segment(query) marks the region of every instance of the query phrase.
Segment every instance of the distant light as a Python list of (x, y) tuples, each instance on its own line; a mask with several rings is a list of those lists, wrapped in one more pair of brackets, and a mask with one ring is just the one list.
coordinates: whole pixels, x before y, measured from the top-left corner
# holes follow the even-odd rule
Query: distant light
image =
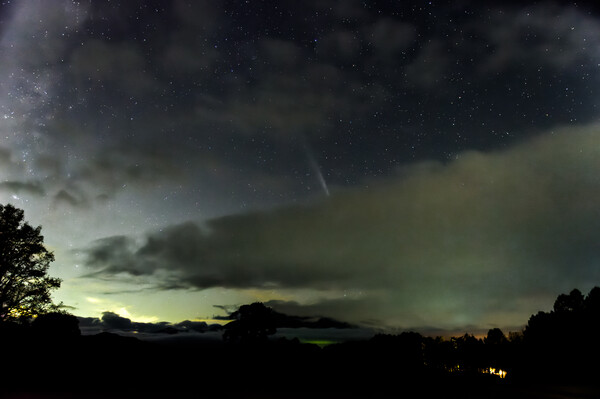
[(495, 375), (503, 379), (505, 378), (507, 373), (505, 370), (493, 368), (494, 367), (489, 367), (488, 369), (483, 371), (485, 373)]

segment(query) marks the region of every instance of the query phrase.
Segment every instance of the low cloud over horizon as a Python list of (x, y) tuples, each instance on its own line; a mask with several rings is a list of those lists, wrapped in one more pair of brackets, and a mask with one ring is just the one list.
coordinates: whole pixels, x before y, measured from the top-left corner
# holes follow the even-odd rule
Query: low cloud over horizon
[(331, 197), (303, 204), (219, 218), (202, 223), (192, 221), (174, 225), (143, 237), (117, 236), (99, 240), (85, 250), (89, 277), (121, 279), (134, 276), (147, 278), (158, 289), (186, 289), (201, 290), (215, 287), (268, 290), (311, 290), (331, 299), (317, 301), (311, 310), (349, 322), (379, 321), (382, 325), (455, 327), (505, 325), (521, 320), (524, 325), (532, 312), (549, 308), (558, 294), (576, 287), (587, 291), (598, 279), (597, 233), (600, 229), (600, 215), (596, 205), (600, 199), (600, 127), (596, 124), (551, 130), (501, 151), (463, 151), (448, 163), (424, 161), (401, 167), (395, 176), (368, 182), (368, 186), (334, 190)]

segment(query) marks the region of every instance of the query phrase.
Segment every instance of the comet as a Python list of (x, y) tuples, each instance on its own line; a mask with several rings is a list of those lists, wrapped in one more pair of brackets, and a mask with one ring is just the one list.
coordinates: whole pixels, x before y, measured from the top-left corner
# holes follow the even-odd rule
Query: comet
[(327, 183), (323, 175), (320, 167), (315, 157), (308, 144), (306, 139), (304, 143), (304, 148), (308, 159), (309, 165), (313, 171), (316, 176), (321, 187), (326, 196), (330, 196), (330, 194)]

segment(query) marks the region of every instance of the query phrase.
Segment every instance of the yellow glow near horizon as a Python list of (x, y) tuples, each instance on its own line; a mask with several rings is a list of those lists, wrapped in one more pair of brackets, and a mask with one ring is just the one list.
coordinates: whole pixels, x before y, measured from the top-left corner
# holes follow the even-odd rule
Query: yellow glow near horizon
[(134, 322), (151, 323), (159, 321), (159, 318), (155, 316), (133, 314), (129, 311), (127, 307), (122, 304), (116, 303), (102, 299), (93, 297), (86, 297), (85, 300), (95, 305), (101, 305), (95, 310), (100, 314), (106, 311), (114, 313), (122, 317), (127, 318)]
[(129, 312), (126, 307), (119, 307), (117, 308), (112, 308), (108, 311), (110, 311), (119, 315), (119, 316), (127, 318), (135, 322), (147, 323), (151, 323), (159, 321), (158, 317), (154, 316), (138, 315), (134, 315)]

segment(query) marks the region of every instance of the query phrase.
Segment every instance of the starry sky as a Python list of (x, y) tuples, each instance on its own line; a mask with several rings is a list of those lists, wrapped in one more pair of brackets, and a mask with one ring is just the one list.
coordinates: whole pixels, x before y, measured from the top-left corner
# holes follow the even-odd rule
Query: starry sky
[(99, 317), (105, 310), (141, 322), (211, 319), (227, 307), (260, 300), (288, 314), (324, 316), (373, 328), (472, 331), (495, 327), (518, 329), (537, 311), (549, 309), (557, 295), (577, 287), (584, 292), (600, 282), (598, 235), (600, 231), (600, 16), (597, 9), (580, 2), (476, 2), (316, 0), (156, 1), (72, 1), (12, 0), (0, 4), (0, 203), (21, 207), (31, 225), (41, 225), (46, 243), (56, 256), (49, 273), (64, 280), (54, 296), (78, 316)]

